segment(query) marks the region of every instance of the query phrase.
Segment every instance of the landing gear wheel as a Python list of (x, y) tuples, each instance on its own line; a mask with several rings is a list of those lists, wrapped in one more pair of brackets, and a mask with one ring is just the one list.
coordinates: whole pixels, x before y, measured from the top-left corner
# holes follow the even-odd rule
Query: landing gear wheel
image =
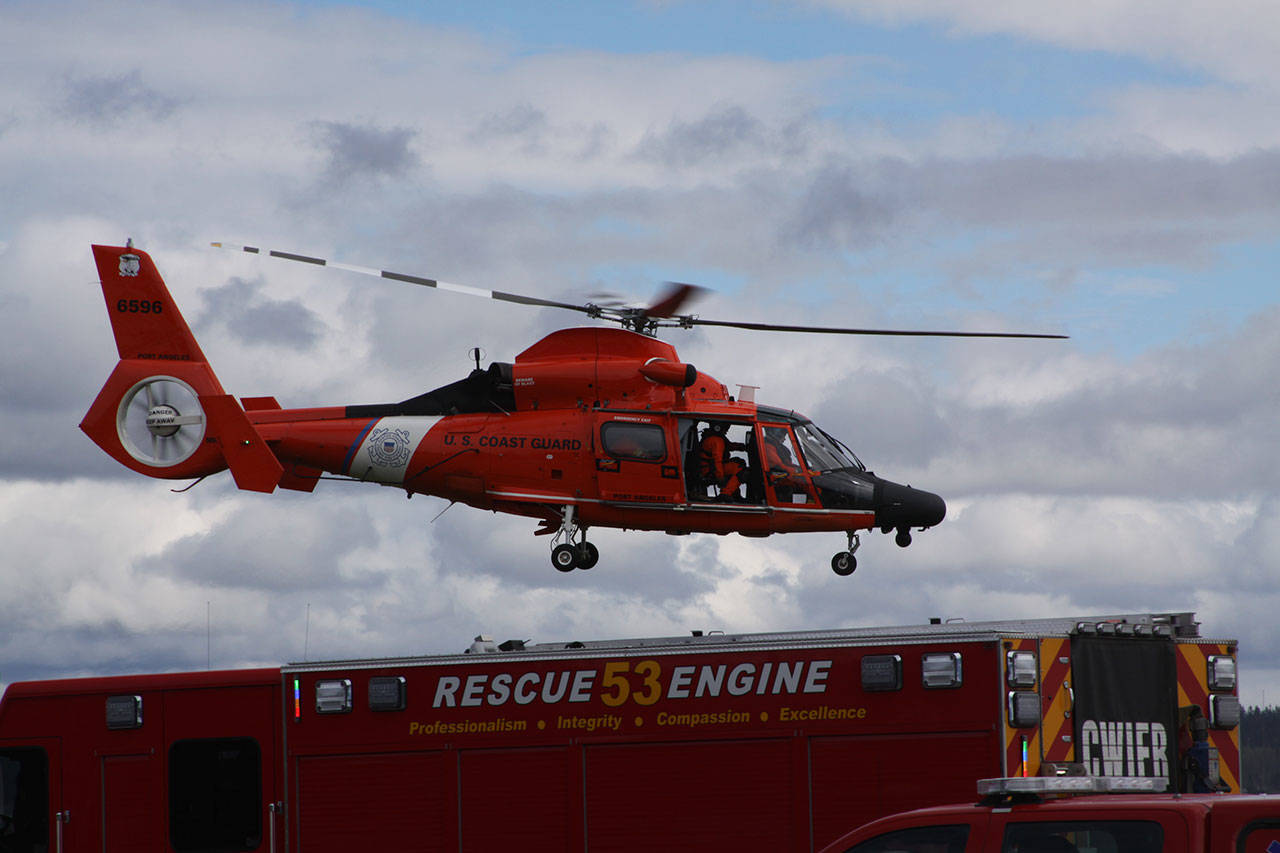
[(594, 567), (598, 562), (600, 556), (598, 548), (593, 544), (584, 540), (576, 546), (575, 560), (577, 569), (588, 570)]
[(577, 566), (577, 550), (574, 545), (566, 544), (562, 544), (555, 547), (552, 551), (551, 557), (553, 565), (558, 571), (565, 572), (573, 571)]
[(854, 555), (860, 546), (860, 540), (856, 531), (848, 531), (848, 547), (846, 551), (838, 552), (832, 557), (831, 566), (836, 575), (844, 577), (853, 574), (857, 567), (857, 562)]

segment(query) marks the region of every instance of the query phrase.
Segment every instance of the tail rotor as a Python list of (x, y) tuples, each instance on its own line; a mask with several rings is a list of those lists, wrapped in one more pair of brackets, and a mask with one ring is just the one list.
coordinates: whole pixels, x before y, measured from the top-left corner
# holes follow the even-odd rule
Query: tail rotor
[(186, 461), (200, 448), (206, 430), (206, 419), (196, 391), (183, 380), (170, 376), (151, 376), (137, 383), (124, 394), (119, 404), (117, 414), (117, 431), (122, 446), (137, 462), (154, 467), (170, 467)]

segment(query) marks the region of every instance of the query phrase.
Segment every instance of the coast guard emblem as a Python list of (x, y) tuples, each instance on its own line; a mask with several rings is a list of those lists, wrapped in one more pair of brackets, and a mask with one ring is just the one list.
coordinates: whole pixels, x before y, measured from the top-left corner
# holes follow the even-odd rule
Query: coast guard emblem
[(371, 463), (376, 466), (398, 468), (406, 466), (410, 456), (410, 434), (406, 429), (377, 428), (370, 433), (367, 443), (367, 447)]
[(127, 253), (120, 256), (119, 261), (119, 274), (123, 277), (135, 277), (139, 274), (140, 268), (140, 256), (131, 253)]

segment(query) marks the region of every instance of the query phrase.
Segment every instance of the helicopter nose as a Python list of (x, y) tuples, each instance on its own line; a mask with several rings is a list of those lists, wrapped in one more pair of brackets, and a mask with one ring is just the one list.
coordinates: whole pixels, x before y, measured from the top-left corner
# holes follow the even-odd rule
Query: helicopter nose
[(900, 528), (927, 528), (938, 524), (945, 518), (946, 508), (944, 500), (937, 494), (887, 481), (882, 481), (880, 494), (876, 509), (876, 521), (883, 529)]

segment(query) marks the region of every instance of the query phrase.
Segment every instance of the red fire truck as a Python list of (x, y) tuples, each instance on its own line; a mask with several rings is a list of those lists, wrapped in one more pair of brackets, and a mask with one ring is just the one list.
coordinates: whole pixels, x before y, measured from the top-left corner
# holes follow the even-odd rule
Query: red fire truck
[(1054, 762), (1077, 762), (1097, 776), (1152, 776), (1167, 791), (1239, 788), (1236, 641), (1204, 639), (1190, 612), (945, 624), (904, 627), (537, 644), (479, 638), (464, 654), (292, 664), (270, 669), (89, 678), (12, 684), (0, 702), (0, 851), (245, 851), (560, 850), (815, 850), (866, 821), (906, 809), (968, 799), (980, 777), (1035, 775)]
[(837, 840), (821, 853), (1277, 853), (1280, 849), (1280, 799), (1264, 795), (1185, 794), (1154, 793), (1151, 777), (1094, 777), (1075, 775), (980, 780), (978, 787), (981, 800), (960, 805), (931, 807), (877, 820)]

